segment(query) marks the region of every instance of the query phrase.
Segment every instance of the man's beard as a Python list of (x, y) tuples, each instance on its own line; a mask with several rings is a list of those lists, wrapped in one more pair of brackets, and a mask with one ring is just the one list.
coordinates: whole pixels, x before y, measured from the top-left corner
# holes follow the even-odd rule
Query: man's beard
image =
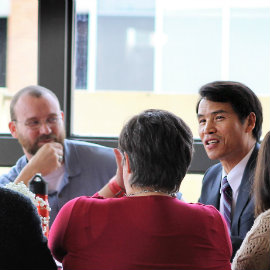
[(25, 150), (27, 152), (32, 155), (35, 155), (36, 153), (41, 147), (39, 144), (39, 142), (46, 140), (51, 140), (59, 143), (64, 147), (65, 132), (64, 128), (61, 133), (60, 133), (58, 137), (54, 134), (44, 135), (39, 136), (34, 143), (30, 143), (29, 140), (22, 135), (20, 134), (18, 134), (18, 140), (21, 145)]

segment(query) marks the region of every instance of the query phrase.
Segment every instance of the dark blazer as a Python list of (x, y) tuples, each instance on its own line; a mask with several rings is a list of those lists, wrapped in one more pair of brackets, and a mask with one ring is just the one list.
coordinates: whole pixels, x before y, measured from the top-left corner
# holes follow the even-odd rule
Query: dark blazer
[(57, 268), (52, 256), (47, 246), (47, 240), (42, 233), (41, 222), (37, 212), (37, 207), (33, 205), (30, 199), (17, 192), (4, 188), (0, 187), (0, 259), (0, 269), (7, 269), (44, 270), (56, 270)]
[[(233, 253), (232, 258), (234, 257), (235, 253), (239, 248), (246, 234), (250, 229), (254, 222), (254, 200), (251, 191), (254, 175), (254, 171), (259, 148), (259, 144), (257, 142), (244, 171), (244, 172), (239, 189), (239, 192), (234, 213), (232, 220), (231, 233), (231, 238), (233, 249)], [(204, 176), (203, 181), (201, 195), (199, 202), (205, 204), (214, 206), (219, 210), (220, 198), (220, 192), (222, 173), (222, 167), (221, 163), (217, 163), (219, 164), (214, 165), (207, 170)]]

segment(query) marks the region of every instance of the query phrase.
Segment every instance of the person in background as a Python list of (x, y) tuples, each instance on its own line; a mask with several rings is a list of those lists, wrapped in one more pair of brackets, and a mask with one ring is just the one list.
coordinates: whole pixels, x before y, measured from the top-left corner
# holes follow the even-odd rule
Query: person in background
[(28, 185), (29, 182), (36, 173), (41, 173), (44, 178), (48, 183), (49, 195), (49, 203), (51, 208), (50, 219), (51, 225), (59, 210), (67, 201), (81, 195), (92, 195), (105, 185), (111, 177), (115, 175), (116, 169), (116, 164), (113, 151), (112, 149), (94, 144), (65, 139), (64, 115), (60, 108), (59, 102), (55, 94), (48, 89), (40, 86), (28, 86), (17, 92), (11, 100), (9, 129), (13, 137), (17, 139), (22, 147), (24, 154), (11, 169), (8, 173), (0, 176), (0, 184), (3, 185), (14, 181), (17, 183), (21, 181)]
[(254, 224), (251, 229), (247, 234), (240, 248), (237, 252), (232, 264), (232, 270), (270, 270), (270, 131), (265, 136), (259, 151), (255, 173), (254, 182), (254, 189), (253, 189), (255, 200), (255, 214), (256, 218)]
[(201, 193), (199, 200), (202, 204), (212, 205), (219, 209), (225, 219), (230, 232), (233, 249), (233, 256), (240, 246), (246, 234), (250, 229), (254, 221), (254, 202), (251, 190), (253, 179), (255, 165), (259, 147), (258, 141), (260, 140), (262, 124), (262, 109), (260, 101), (253, 91), (243, 84), (238, 82), (226, 81), (217, 81), (202, 86), (199, 92), (200, 96), (196, 109), (199, 126), (199, 134), (207, 154), (210, 159), (220, 161), (221, 162), (209, 168), (204, 175)]
[(25, 269), (29, 270), (34, 269), (41, 269), (52, 270), (57, 268), (53, 258), (47, 246), (47, 240), (43, 234), (41, 226), (41, 221), (38, 215), (36, 206), (30, 201), (30, 199), (15, 191), (0, 187), (0, 252), (1, 256), (0, 265), (0, 269)]
[(193, 269), (200, 270), (205, 269), (230, 270), (231, 244), (225, 222), (221, 214), (212, 206), (187, 203), (176, 198), (174, 194), (177, 192), (191, 162), (193, 147), (193, 136), (188, 126), (178, 117), (169, 112), (161, 110), (146, 110), (130, 119), (122, 129), (119, 139), (119, 150), (115, 149), (118, 171), (117, 176), (106, 185), (99, 193), (92, 197), (81, 196), (67, 203), (59, 212), (51, 229), (49, 239), (49, 248), (56, 259), (63, 263), (63, 267), (70, 270), (77, 269), (115, 269), (119, 270), (134, 269)]

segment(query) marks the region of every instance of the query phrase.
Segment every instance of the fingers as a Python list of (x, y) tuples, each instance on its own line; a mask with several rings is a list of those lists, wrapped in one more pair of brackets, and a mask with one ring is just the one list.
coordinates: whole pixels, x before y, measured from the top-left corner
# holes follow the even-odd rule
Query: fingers
[(64, 153), (63, 146), (59, 143), (54, 142), (52, 143), (47, 143), (42, 146), (39, 150), (40, 155), (44, 156), (45, 155), (55, 155), (56, 159), (57, 161), (58, 159), (61, 163), (63, 161), (63, 157)]
[(63, 163), (64, 159), (64, 153), (63, 146), (59, 143), (52, 143), (51, 147), (53, 148), (54, 153), (56, 157), (56, 159), (59, 165), (61, 165)]
[(57, 142), (49, 142), (51, 143), (46, 143), (50, 145), (51, 145), (56, 148), (61, 149), (63, 149), (63, 145), (61, 143)]
[(55, 142), (53, 142), (51, 143), (46, 144), (43, 146), (47, 146), (45, 145), (52, 147), (58, 155), (63, 156), (63, 145), (59, 143)]
[(42, 173), (42, 175), (46, 175), (53, 171), (62, 165), (64, 160), (64, 152), (63, 147), (61, 144), (57, 143), (45, 143), (31, 159), (31, 164), (37, 171)]

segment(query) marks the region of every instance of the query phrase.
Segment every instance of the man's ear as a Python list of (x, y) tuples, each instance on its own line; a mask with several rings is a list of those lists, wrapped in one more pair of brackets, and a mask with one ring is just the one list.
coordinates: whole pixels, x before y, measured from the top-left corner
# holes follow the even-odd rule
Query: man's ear
[(124, 155), (127, 168), (127, 171), (130, 175), (131, 171), (129, 158), (126, 152), (124, 152)]
[(254, 129), (256, 122), (256, 116), (254, 112), (252, 112), (248, 115), (247, 119), (247, 123), (246, 132), (252, 132), (253, 128)]
[(14, 121), (10, 121), (8, 125), (9, 125), (9, 129), (13, 137), (15, 138), (19, 137), (17, 135), (17, 130), (16, 125)]
[(60, 113), (63, 121), (64, 123), (64, 112), (62, 111)]

